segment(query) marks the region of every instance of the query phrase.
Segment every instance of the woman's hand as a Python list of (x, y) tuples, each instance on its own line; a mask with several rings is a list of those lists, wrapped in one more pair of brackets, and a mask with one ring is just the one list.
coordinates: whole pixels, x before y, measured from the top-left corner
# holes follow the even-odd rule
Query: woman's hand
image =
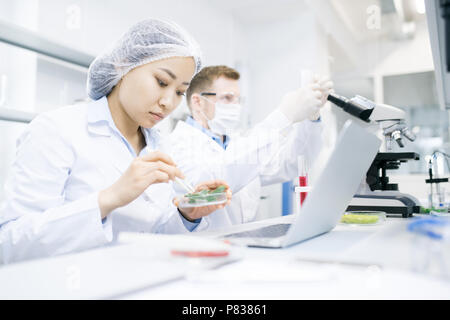
[[(211, 181), (207, 181), (196, 186), (195, 192), (199, 192), (206, 189), (210, 190), (214, 190), (220, 186), (226, 186), (225, 191), (227, 195), (227, 202), (222, 204), (205, 206), (200, 207), (188, 208), (179, 208), (178, 209), (185, 219), (192, 222), (198, 219), (208, 215), (215, 211), (223, 208), (230, 203), (232, 197), (232, 193), (228, 185), (225, 181), (219, 180), (215, 180)], [(179, 203), (179, 198), (174, 198), (174, 204), (178, 207)]]
[(101, 191), (98, 198), (102, 219), (106, 217), (113, 210), (128, 204), (141, 195), (150, 185), (160, 183), (165, 183), (177, 177), (184, 179), (184, 176), (169, 156), (161, 152), (157, 151), (144, 156), (135, 158), (122, 176), (112, 185), (106, 189)]

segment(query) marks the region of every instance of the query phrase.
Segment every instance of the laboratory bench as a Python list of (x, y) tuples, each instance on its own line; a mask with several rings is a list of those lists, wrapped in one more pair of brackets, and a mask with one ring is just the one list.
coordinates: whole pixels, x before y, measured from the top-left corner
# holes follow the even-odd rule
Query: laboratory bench
[[(127, 299), (209, 299), (281, 299), (285, 300), (296, 299), (450, 299), (450, 245), (445, 248), (446, 252), (439, 252), (429, 255), (422, 246), (430, 243), (407, 231), (407, 226), (413, 220), (389, 216), (384, 224), (373, 226), (352, 226), (339, 224), (330, 232), (287, 248), (281, 249), (243, 248), (243, 259), (208, 272), (189, 276), (180, 281), (152, 290), (140, 292), (123, 297)], [(274, 218), (276, 222), (289, 221), (292, 217)], [(424, 267), (425, 259), (429, 259), (428, 269)], [(268, 222), (264, 221), (253, 224), (263, 226)], [(215, 231), (204, 235), (214, 237)], [(247, 226), (242, 226), (241, 230), (247, 230)]]
[[(355, 226), (339, 224), (330, 232), (284, 249), (251, 248), (239, 246), (228, 246), (231, 254), (227, 257), (206, 257), (200, 258), (174, 257), (169, 249), (176, 242), (211, 243), (220, 242), (214, 239), (229, 230), (225, 229), (184, 236), (152, 236), (151, 241), (145, 240), (146, 235), (131, 236), (115, 245), (62, 256), (28, 261), (0, 267), (0, 299), (142, 299), (165, 300), (229, 300), (360, 299), (450, 299), (450, 248), (448, 243), (438, 250), (433, 249), (435, 244), (407, 230), (408, 225), (413, 219), (390, 217), (381, 225)], [(292, 222), (293, 216), (286, 216), (233, 227), (235, 231), (248, 230), (274, 222)]]

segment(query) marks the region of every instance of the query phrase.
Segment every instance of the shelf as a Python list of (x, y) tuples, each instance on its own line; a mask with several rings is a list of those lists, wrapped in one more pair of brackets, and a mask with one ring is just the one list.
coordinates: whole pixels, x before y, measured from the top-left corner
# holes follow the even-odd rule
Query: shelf
[(28, 123), (38, 114), (34, 113), (28, 112), (11, 109), (5, 108), (0, 108), (0, 120), (16, 122)]
[(87, 69), (95, 57), (78, 50), (59, 44), (40, 35), (34, 32), (13, 24), (0, 21), (0, 42), (4, 42), (14, 46), (22, 48), (50, 57), (76, 65)]
[[(56, 59), (55, 61), (62, 63), (68, 63), (76, 67), (81, 67), (83, 71), (87, 69), (95, 57), (78, 50), (57, 43), (23, 27), (9, 23), (0, 20), (0, 41), (10, 45), (32, 51), (42, 55), (43, 58), (47, 58), (51, 60)], [(36, 113), (28, 112), (0, 107), (0, 120), (5, 121), (28, 123), (38, 114)]]

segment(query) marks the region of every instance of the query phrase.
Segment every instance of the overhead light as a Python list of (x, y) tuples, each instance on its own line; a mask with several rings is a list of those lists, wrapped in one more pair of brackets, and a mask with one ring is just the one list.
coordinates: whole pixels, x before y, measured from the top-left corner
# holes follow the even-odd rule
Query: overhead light
[(421, 14), (425, 14), (426, 13), (425, 4), (425, 0), (415, 0), (416, 7), (417, 13)]

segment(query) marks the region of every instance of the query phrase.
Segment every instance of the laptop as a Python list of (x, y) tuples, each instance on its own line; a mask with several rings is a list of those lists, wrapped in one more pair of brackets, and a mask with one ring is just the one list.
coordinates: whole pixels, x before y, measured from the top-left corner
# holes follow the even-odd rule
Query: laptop
[(313, 189), (309, 192), (300, 212), (296, 214), (292, 223), (278, 223), (243, 232), (223, 233), (220, 238), (224, 238), (238, 244), (254, 247), (283, 248), (304, 241), (331, 231), (338, 223), (365, 176), (381, 145), (381, 140), (374, 134), (349, 119), (345, 124), (339, 136), (335, 147), (318, 179)]

